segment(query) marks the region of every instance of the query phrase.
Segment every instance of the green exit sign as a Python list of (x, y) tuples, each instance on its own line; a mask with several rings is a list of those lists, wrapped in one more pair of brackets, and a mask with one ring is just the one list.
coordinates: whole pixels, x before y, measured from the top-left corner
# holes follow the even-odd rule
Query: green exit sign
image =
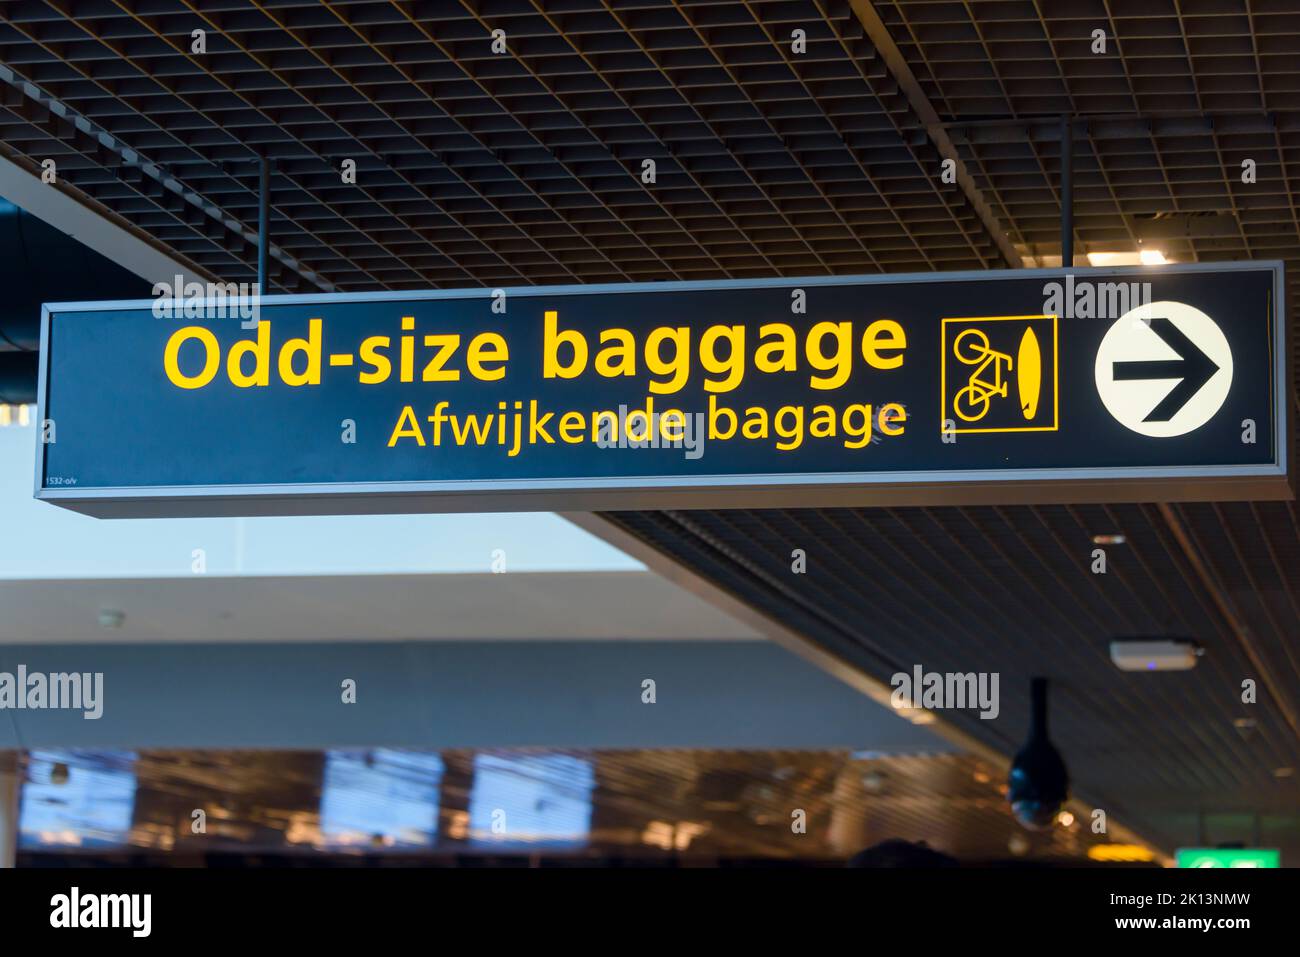
[(1176, 850), (1176, 867), (1181, 868), (1280, 868), (1280, 852), (1276, 849), (1222, 849), (1185, 848)]

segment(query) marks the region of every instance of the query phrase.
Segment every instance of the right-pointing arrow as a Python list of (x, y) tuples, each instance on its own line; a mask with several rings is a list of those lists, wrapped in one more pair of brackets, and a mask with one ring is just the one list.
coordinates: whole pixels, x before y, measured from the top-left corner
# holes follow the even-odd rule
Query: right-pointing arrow
[(1178, 354), (1177, 359), (1113, 362), (1113, 378), (1117, 381), (1180, 379), (1144, 419), (1145, 423), (1169, 421), (1190, 401), (1219, 369), (1218, 365), (1168, 318), (1152, 318), (1149, 324), (1151, 329)]

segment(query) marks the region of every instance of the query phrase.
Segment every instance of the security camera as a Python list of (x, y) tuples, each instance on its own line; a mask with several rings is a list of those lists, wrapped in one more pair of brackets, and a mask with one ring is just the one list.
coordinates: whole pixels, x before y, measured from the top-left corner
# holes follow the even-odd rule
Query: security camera
[(1047, 728), (1047, 679), (1034, 677), (1031, 684), (1032, 700), (1032, 717), (1028, 740), (1015, 757), (1008, 780), (1008, 798), (1014, 815), (1023, 826), (1032, 830), (1041, 830), (1051, 826), (1068, 795), (1068, 773), (1060, 755), (1049, 739)]
[(1110, 655), (1114, 664), (1122, 671), (1178, 671), (1191, 669), (1195, 666), (1203, 650), (1196, 642), (1184, 639), (1125, 639), (1111, 641), (1110, 646)]

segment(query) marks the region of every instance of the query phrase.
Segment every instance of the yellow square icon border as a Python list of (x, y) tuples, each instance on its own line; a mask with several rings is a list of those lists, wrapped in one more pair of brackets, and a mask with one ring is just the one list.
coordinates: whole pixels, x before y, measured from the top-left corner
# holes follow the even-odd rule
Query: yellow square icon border
[[(1038, 315), (945, 317), (941, 319), (941, 361), (940, 426), (942, 434), (1009, 433), (1022, 432), (1059, 432), (1059, 317), (1054, 314), (1040, 314)], [(1049, 426), (1038, 426), (991, 428), (944, 428), (948, 420), (947, 413), (946, 365), (947, 345), (947, 326), (948, 322), (995, 321), (1020, 321), (1034, 319), (1052, 319), (1053, 401), (1053, 424)]]

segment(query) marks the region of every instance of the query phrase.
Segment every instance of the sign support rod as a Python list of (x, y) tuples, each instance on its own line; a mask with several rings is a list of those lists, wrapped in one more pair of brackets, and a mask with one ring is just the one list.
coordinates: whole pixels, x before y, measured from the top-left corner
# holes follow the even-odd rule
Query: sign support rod
[(1061, 213), (1061, 236), (1062, 266), (1067, 269), (1073, 267), (1073, 218), (1072, 175), (1073, 144), (1071, 120), (1069, 116), (1063, 114), (1060, 121), (1061, 141), (1061, 184), (1060, 191)]
[(259, 197), (258, 230), (257, 283), (259, 296), (269, 294), (268, 279), (268, 266), (270, 245), (269, 240), (269, 226), (270, 164), (268, 159), (264, 156), (259, 159)]

